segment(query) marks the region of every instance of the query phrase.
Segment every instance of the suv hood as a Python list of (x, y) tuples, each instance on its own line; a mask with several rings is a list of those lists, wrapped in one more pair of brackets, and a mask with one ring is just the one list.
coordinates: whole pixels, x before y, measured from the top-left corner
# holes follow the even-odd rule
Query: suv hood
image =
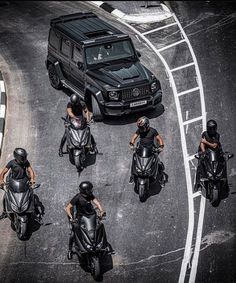
[(135, 83), (139, 83), (146, 82), (146, 84), (149, 80), (150, 74), (148, 74), (148, 71), (139, 61), (137, 62), (119, 63), (119, 64), (107, 66), (98, 69), (92, 70), (88, 70), (87, 74), (95, 79), (97, 79), (111, 86), (116, 87), (132, 85)]

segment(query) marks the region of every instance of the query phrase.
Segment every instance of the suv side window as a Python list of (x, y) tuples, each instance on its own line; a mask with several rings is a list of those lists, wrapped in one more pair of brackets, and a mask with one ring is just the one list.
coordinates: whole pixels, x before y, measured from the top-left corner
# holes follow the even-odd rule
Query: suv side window
[(80, 47), (74, 45), (73, 49), (72, 60), (76, 63), (84, 61), (82, 59), (82, 55), (81, 48), (78, 48)]
[(64, 38), (62, 38), (61, 46), (61, 50), (62, 54), (63, 54), (67, 57), (71, 56), (70, 55), (70, 48), (71, 44), (69, 40)]
[(60, 36), (52, 29), (50, 29), (49, 42), (51, 46), (57, 49), (59, 48), (59, 46)]

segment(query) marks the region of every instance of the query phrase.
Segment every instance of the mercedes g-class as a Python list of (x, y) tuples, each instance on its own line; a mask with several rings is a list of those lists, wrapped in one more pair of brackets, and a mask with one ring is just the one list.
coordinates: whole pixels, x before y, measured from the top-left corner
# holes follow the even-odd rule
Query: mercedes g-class
[(162, 101), (162, 93), (159, 80), (145, 67), (141, 64), (139, 58), (142, 55), (136, 50), (130, 37), (102, 20), (93, 13), (78, 13), (59, 17), (51, 20), (48, 42), (48, 53), (46, 63), (50, 82), (53, 87), (57, 89), (64, 87), (68, 88), (79, 95), (84, 102), (89, 105), (95, 120), (102, 120), (104, 115), (111, 115), (116, 116), (151, 108), (155, 108), (156, 105)]

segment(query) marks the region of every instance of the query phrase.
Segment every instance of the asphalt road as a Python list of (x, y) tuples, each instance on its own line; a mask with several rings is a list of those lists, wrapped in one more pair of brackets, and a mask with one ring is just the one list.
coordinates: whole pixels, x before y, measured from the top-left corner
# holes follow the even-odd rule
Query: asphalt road
[[(198, 60), (203, 82), (207, 114), (207, 118), (212, 118), (217, 120), (224, 150), (236, 152), (236, 146), (234, 141), (236, 137), (236, 113), (235, 109), (236, 101), (236, 83), (233, 78), (236, 73), (236, 67), (234, 63), (236, 59), (236, 38), (235, 34), (236, 30), (236, 6), (234, 2), (212, 1), (204, 2), (194, 1), (189, 2), (180, 2), (170, 3), (181, 22), (190, 40)], [(235, 239), (236, 227), (235, 214), (236, 216), (236, 176), (235, 172), (236, 164), (236, 158), (229, 160), (229, 172), (230, 193), (229, 198), (225, 199), (218, 208), (212, 208), (209, 203), (206, 207), (202, 243), (196, 282), (236, 282), (236, 265), (235, 261), (236, 251), (236, 243)]]
[[(133, 38), (137, 49), (141, 51), (143, 64), (155, 73), (162, 83), (164, 112), (160, 106), (155, 113), (146, 113), (151, 119), (151, 125), (156, 127), (165, 140), (165, 151), (161, 157), (166, 166), (166, 171), (169, 176), (169, 182), (163, 190), (156, 189), (146, 203), (141, 204), (128, 181), (132, 154), (128, 150), (128, 143), (131, 135), (135, 130), (135, 120), (137, 116), (106, 120), (104, 123), (96, 123), (91, 130), (94, 135), (99, 149), (103, 154), (97, 157), (96, 164), (86, 169), (78, 180), (75, 169), (69, 162), (67, 156), (59, 158), (57, 154), (60, 140), (64, 130), (61, 117), (65, 112), (66, 103), (68, 99), (65, 93), (53, 89), (49, 83), (44, 63), (47, 52), (47, 41), (50, 19), (65, 14), (88, 10), (88, 6), (78, 2), (11, 2), (9, 6), (1, 7), (0, 14), (0, 65), (7, 85), (8, 97), (7, 130), (4, 142), (4, 152), (1, 158), (1, 167), (10, 157), (15, 146), (25, 146), (29, 152), (29, 158), (38, 176), (37, 181), (42, 184), (37, 193), (45, 208), (44, 222), (48, 224), (35, 232), (26, 244), (19, 242), (14, 233), (10, 228), (8, 219), (0, 222), (1, 235), (0, 258), (0, 282), (76, 282), (80, 280), (92, 282), (91, 277), (80, 268), (75, 258), (71, 263), (66, 258), (68, 231), (67, 221), (64, 210), (64, 206), (78, 190), (78, 182), (88, 179), (94, 183), (95, 193), (105, 207), (108, 215), (105, 225), (109, 241), (116, 252), (113, 258), (113, 269), (104, 274), (104, 282), (177, 282), (184, 248), (188, 219), (186, 188), (178, 125), (174, 100), (163, 66), (158, 60), (150, 60), (154, 55), (148, 48), (133, 37), (131, 32), (102, 11), (96, 12), (100, 17), (104, 17), (125, 32), (129, 32)], [(219, 129), (226, 129), (222, 137), (224, 147), (235, 152), (232, 135), (235, 135), (235, 123), (227, 124), (228, 121), (235, 121), (235, 96), (231, 90), (236, 88), (229, 76), (236, 70), (230, 70), (233, 60), (233, 44), (228, 48), (233, 32), (227, 25), (223, 27), (229, 31), (224, 44), (220, 45), (218, 51), (206, 46), (212, 51), (203, 58), (206, 47), (202, 42), (198, 42), (199, 35), (208, 36), (208, 41), (215, 47), (215, 37), (221, 40), (223, 31), (216, 35), (206, 32), (190, 36), (199, 63), (204, 83), (208, 115), (219, 120)], [(235, 210), (235, 198), (233, 194), (217, 209), (207, 208), (204, 231), (206, 249), (200, 255), (200, 269), (198, 282), (233, 282), (235, 266), (233, 260), (235, 224), (233, 217)], [(189, 24), (199, 11), (183, 3), (188, 19), (179, 12), (180, 6), (174, 7), (184, 23)], [(235, 160), (232, 160), (230, 168), (232, 192), (235, 186)], [(217, 281), (222, 272), (220, 267), (228, 265), (228, 278), (224, 277), (227, 281)], [(214, 77), (210, 76), (213, 65), (217, 70)], [(232, 54), (230, 58), (226, 51), (227, 47)], [(170, 54), (170, 62), (175, 54)], [(214, 59), (218, 55), (220, 62)], [(217, 99), (220, 103), (211, 103)], [(222, 101), (223, 92), (226, 99)]]

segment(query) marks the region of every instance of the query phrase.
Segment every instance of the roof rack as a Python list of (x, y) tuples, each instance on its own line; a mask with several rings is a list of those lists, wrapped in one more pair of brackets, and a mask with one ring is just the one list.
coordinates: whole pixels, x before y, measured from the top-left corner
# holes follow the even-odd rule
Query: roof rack
[(52, 25), (50, 26), (54, 26), (58, 23), (63, 23), (74, 20), (79, 19), (87, 18), (92, 17), (97, 17), (94, 13), (90, 12), (80, 12), (82, 13), (77, 13), (61, 16), (57, 17), (59, 18), (52, 19), (50, 23)]

